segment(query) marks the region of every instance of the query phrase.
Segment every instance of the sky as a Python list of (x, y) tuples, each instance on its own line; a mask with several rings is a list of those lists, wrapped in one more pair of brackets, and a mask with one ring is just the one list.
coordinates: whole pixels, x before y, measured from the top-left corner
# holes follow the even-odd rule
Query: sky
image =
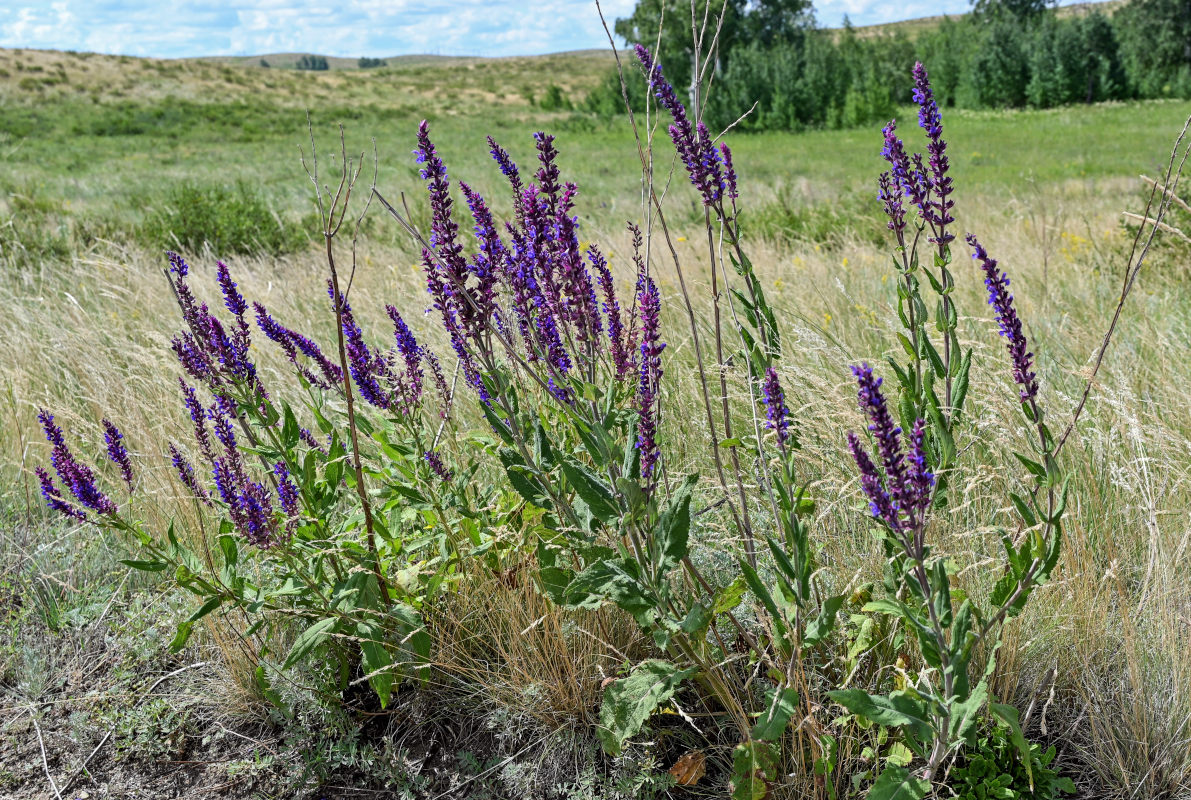
[[(535, 54), (608, 46), (593, 0), (453, 0), (447, 3), (424, 0), (336, 0), (316, 3), (291, 0), (241, 0), (232, 3), (213, 0), (0, 0), (0, 47), (72, 50), (162, 58), (300, 52), (349, 57), (421, 54), (501, 56)], [(969, 9), (969, 0), (819, 0), (814, 4), (819, 24), (835, 28), (847, 15), (856, 26), (946, 13), (961, 13)], [(609, 22), (631, 12), (636, 0), (600, 0)]]

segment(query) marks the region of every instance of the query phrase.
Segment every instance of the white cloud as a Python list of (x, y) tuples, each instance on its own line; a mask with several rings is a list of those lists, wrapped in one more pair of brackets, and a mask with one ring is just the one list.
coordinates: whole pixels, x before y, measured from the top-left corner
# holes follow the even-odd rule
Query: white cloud
[[(50, 3), (12, 0), (0, 8), (0, 46), (84, 50), (164, 57), (248, 54), (294, 51), (346, 56), (382, 56), (415, 53), (462, 54), (497, 56), (604, 47), (608, 44), (593, 0), (341, 0), (332, 4), (302, 0), (242, 0), (232, 3), (203, 0), (175, 0), (164, 13), (159, 0), (54, 0)], [(942, 13), (961, 13), (969, 8), (969, 0), (943, 0), (893, 3), (886, 0), (822, 0), (815, 5), (819, 24), (836, 27), (847, 14), (854, 24), (861, 25)], [(609, 21), (631, 12), (636, 0), (608, 0), (600, 2)]]

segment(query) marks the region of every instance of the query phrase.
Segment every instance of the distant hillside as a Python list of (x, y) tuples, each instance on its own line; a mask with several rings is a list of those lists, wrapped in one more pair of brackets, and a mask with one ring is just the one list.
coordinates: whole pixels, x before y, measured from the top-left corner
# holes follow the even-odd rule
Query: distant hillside
[[(31, 49), (0, 49), (0, 102), (35, 104), (52, 99), (111, 103), (174, 100), (204, 103), (267, 103), (283, 107), (372, 104), (378, 108), (436, 107), (448, 114), (530, 106), (551, 83), (560, 87), (566, 96), (581, 98), (603, 78), (614, 62), (611, 50), (589, 50), (538, 56), (496, 58), (423, 56), (392, 56), (386, 66), (360, 70), (355, 59), (330, 59), (328, 71), (304, 71), (291, 68), (303, 54), (183, 59), (159, 59)], [(269, 70), (259, 66), (262, 57), (271, 64)]]
[[(946, 18), (959, 19), (968, 15), (964, 14), (939, 15), (881, 24), (853, 27), (859, 37), (865, 37), (901, 34), (912, 39), (923, 33), (935, 28)], [(1056, 9), (1057, 17), (1066, 18), (1088, 13), (1095, 10), (1110, 16), (1125, 4), (1128, 0), (1100, 0), (1096, 2), (1085, 2), (1062, 6)]]

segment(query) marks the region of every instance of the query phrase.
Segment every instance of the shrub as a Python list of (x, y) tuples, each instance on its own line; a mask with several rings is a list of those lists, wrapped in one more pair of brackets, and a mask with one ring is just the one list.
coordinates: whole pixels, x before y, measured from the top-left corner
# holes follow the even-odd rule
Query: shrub
[(296, 63), (297, 70), (314, 71), (325, 71), (329, 69), (329, 65), (326, 58), (322, 56), (306, 55), (302, 55)]
[(387, 62), (383, 59), (367, 57), (360, 57), (357, 63), (359, 68), (364, 69), (374, 68), (386, 66)]
[[(138, 521), (137, 504), (145, 501), (123, 432), (104, 419), (108, 481), (76, 454), (52, 415), (38, 414), (50, 447), (50, 470), (37, 470), (46, 504), (71, 518), (123, 533), (141, 549), (130, 567), (169, 576), (196, 597), (196, 612), (177, 629), (180, 648), (200, 619), (214, 612), (248, 620), (268, 643), (256, 673), (261, 694), (288, 712), (284, 685), (314, 686), (328, 701), (364, 711), (386, 706), (401, 683), (424, 686), (433, 675), (431, 623), (449, 627), (451, 614), (439, 613), (461, 586), (522, 583), (536, 592), (552, 624), (618, 609), (651, 647), (596, 686), (588, 662), (577, 684), (550, 701), (573, 714), (585, 691), (602, 692), (594, 733), (608, 757), (621, 757), (663, 704), (688, 698), (716, 710), (706, 718), (708, 741), (729, 741), (732, 791), (737, 797), (764, 798), (782, 784), (846, 788), (865, 742), (886, 752), (867, 797), (922, 799), (945, 779), (948, 764), (967, 764), (965, 778), (1018, 773), (1005, 754), (1012, 747), (1028, 779), (1042, 785), (1050, 763), (1027, 743), (1015, 708), (990, 697), (1004, 628), (1050, 578), (1059, 558), (1068, 489), (1061, 451), (1079, 413), (1057, 434), (1045, 413), (1045, 397), (1007, 275), (972, 233), (966, 236), (1008, 354), (999, 368), (1013, 385), (1007, 417), (1017, 434), (1020, 467), (1003, 503), (1002, 557), (973, 585), (958, 583), (954, 559), (938, 537), (965, 499), (954, 497), (951, 483), (984, 434), (967, 421), (975, 349), (958, 337), (952, 184), (943, 120), (924, 67), (911, 73), (926, 155), (911, 155), (892, 123), (882, 131), (888, 170), (877, 179), (896, 274), (896, 340), (905, 354), (888, 360), (890, 385), (867, 363), (853, 363), (861, 433), (839, 436), (840, 459), (851, 457), (867, 509), (835, 511), (852, 503), (829, 497), (830, 513), (844, 513), (876, 537), (885, 563), (880, 583), (850, 592), (822, 570), (814, 536), (816, 502), (805, 476), (799, 423), (782, 383), (798, 354), (784, 345), (784, 331), (747, 256), (738, 180), (726, 143), (716, 146), (643, 46), (635, 49), (698, 202), (709, 242), (710, 320), (699, 317), (682, 278), (679, 250), (662, 230), (674, 254), (689, 328), (672, 331), (663, 317), (665, 287), (646, 258), (652, 243), (629, 222), (634, 276), (618, 283), (598, 243), (580, 243), (574, 185), (564, 181), (553, 136), (535, 133), (537, 166), (531, 175), (490, 138), (490, 151), (510, 186), (512, 218), (500, 227), (487, 200), (461, 182), (475, 243), (465, 246), (451, 184), (425, 121), (417, 129), (415, 154), (428, 193), (428, 232), (420, 229), (375, 190), (365, 201), (355, 191), (363, 166), (340, 152), (340, 173), (321, 177), (316, 153), (309, 163), (326, 247), (329, 311), (336, 337), (326, 348), (248, 300), (221, 261), (215, 269), (223, 308), (201, 301), (188, 264), (171, 253), (169, 279), (180, 310), (180, 333), (172, 340), (183, 375), (179, 395), (192, 423), (187, 445), (169, 445), (178, 478), (198, 507), (219, 520), (210, 542)], [(448, 383), (439, 359), (389, 305), (393, 337), (387, 351), (369, 338), (344, 292), (355, 268), (356, 236), (374, 200), (412, 236), (420, 251), (435, 319), (454, 356), (457, 380)], [(682, 338), (692, 352), (711, 478), (685, 473), (661, 424), (675, 407), (668, 377), (677, 366), (667, 342)], [(742, 545), (712, 571), (698, 554), (709, 511)], [(290, 362), (289, 376), (257, 369), (253, 336), (268, 338)], [(486, 661), (516, 657), (517, 648), (500, 652), (501, 624), (486, 625), (470, 646), (490, 651)], [(877, 662), (866, 681), (853, 680), (858, 653)], [(981, 720), (991, 716), (1004, 732), (981, 744)], [(746, 382), (741, 393), (729, 389), (730, 361)], [(314, 680), (288, 681), (294, 668)]]
[(191, 183), (173, 185), (159, 209), (150, 214), (142, 225), (141, 237), (147, 244), (164, 249), (176, 248), (191, 252), (199, 252), (206, 246), (219, 253), (266, 253), (276, 255), (294, 251), (305, 245), (309, 240), (302, 225), (286, 220), (273, 211), (259, 192), (241, 181), (232, 187)]

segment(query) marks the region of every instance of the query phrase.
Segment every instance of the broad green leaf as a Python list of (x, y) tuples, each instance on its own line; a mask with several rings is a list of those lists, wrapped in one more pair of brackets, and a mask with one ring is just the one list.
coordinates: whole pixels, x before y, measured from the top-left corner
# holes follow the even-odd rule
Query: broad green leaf
[(776, 779), (779, 760), (778, 748), (771, 743), (751, 739), (736, 746), (733, 752), (733, 771), (731, 781), (731, 800), (764, 800), (768, 797), (771, 786)]
[(317, 621), (301, 633), (295, 641), (282, 667), (284, 669), (288, 669), (309, 654), (314, 648), (325, 640), (337, 622), (337, 618), (329, 617)]
[(1032, 757), (1029, 744), (1025, 738), (1020, 725), (1018, 709), (1010, 705), (994, 703), (990, 703), (989, 708), (992, 714), (1002, 720), (1009, 729), (1011, 741), (1017, 749), (1029, 780), (1030, 788), (1032, 793), (1034, 787), (1032, 771)]
[(825, 600), (819, 614), (808, 624), (803, 638), (806, 645), (815, 645), (828, 635), (835, 627), (838, 612), (845, 599), (843, 595), (831, 597)]
[(930, 783), (925, 779), (914, 777), (910, 771), (904, 767), (893, 765), (887, 765), (874, 783), (866, 796), (866, 800), (922, 800), (930, 790)]
[(697, 473), (687, 477), (676, 491), (670, 504), (660, 517), (654, 535), (656, 567), (659, 575), (663, 575), (681, 562), (688, 552), (688, 541), (690, 526), (690, 503), (692, 490), (698, 479)]
[(612, 682), (605, 691), (599, 717), (598, 737), (606, 752), (613, 756), (619, 755), (626, 741), (638, 733), (649, 717), (659, 706), (669, 700), (679, 688), (682, 682), (697, 672), (695, 668), (681, 669), (668, 662), (656, 659), (651, 659), (638, 664), (629, 676)]
[(565, 458), (560, 462), (563, 472), (567, 480), (591, 510), (594, 516), (607, 524), (617, 519), (621, 513), (610, 488), (582, 465), (570, 458)]
[(717, 592), (712, 612), (717, 615), (725, 613), (737, 607), (740, 603), (747, 588), (746, 582), (743, 576), (737, 576), (731, 584)]
[(183, 649), (192, 634), (195, 623), (189, 620), (178, 624), (175, 636), (172, 640), (169, 648), (170, 652), (177, 653)]
[(395, 674), (391, 671), (392, 659), (387, 649), (379, 639), (380, 633), (379, 629), (366, 622), (362, 622), (357, 625), (356, 631), (361, 640), (361, 664), (370, 684), (376, 692), (382, 709), (386, 707), (390, 698)]
[(872, 695), (859, 689), (847, 689), (828, 692), (831, 699), (843, 706), (856, 715), (877, 724), (893, 727), (909, 727), (922, 739), (932, 728), (930, 714), (922, 702), (897, 691), (888, 696)]
[(787, 688), (780, 691), (772, 691), (770, 701), (766, 710), (757, 721), (750, 734), (752, 738), (763, 741), (774, 742), (778, 741), (784, 733), (791, 717), (797, 709), (798, 693), (794, 688)]
[(222, 603), (224, 599), (221, 595), (217, 595), (212, 597), (197, 610), (191, 616), (188, 621), (192, 623), (196, 622), (218, 608)]

